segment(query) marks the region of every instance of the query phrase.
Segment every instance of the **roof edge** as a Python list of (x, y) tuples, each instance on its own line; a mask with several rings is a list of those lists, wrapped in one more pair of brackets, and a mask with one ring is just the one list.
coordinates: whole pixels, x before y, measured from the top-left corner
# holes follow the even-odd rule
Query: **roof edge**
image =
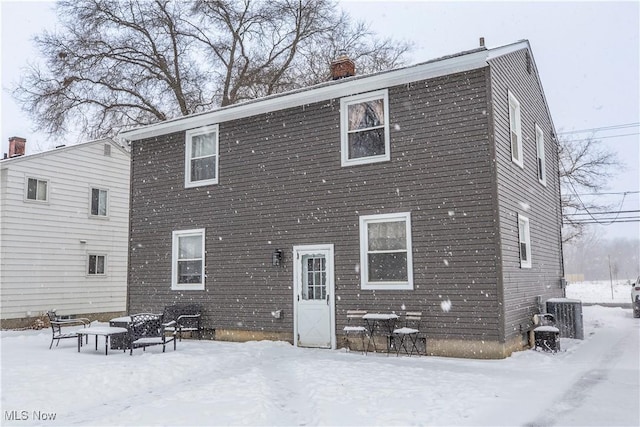
[(335, 81), (324, 82), (317, 85), (253, 100), (187, 116), (177, 118), (120, 132), (118, 136), (128, 141), (132, 141), (160, 136), (166, 134), (266, 113), (303, 105), (380, 89), (412, 82), (471, 70), (488, 66), (487, 60), (525, 48), (530, 49), (527, 40), (491, 49), (481, 48), (442, 57), (402, 68), (371, 74), (351, 77)]

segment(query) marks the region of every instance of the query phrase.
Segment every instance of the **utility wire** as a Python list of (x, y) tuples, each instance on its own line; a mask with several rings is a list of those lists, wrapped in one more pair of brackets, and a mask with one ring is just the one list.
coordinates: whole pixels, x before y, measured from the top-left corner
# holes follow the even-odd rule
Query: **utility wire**
[(624, 128), (636, 127), (640, 126), (640, 123), (636, 122), (637, 123), (630, 123), (618, 125), (607, 126), (588, 129), (574, 130), (570, 131), (558, 132), (559, 135), (580, 133), (595, 132), (607, 130), (626, 129)]
[(640, 193), (640, 191), (626, 191), (622, 192), (610, 192), (590, 193), (583, 193), (577, 194), (575, 195), (584, 196), (590, 196), (609, 195), (619, 195), (626, 194), (624, 195), (632, 194), (636, 194)]
[[(613, 214), (628, 213), (636, 213), (640, 212), (640, 210), (626, 210), (624, 211), (613, 211), (597, 212), (593, 212), (590, 214), (597, 215)], [(579, 213), (570, 213), (564, 215), (590, 215), (586, 213), (577, 212)]]

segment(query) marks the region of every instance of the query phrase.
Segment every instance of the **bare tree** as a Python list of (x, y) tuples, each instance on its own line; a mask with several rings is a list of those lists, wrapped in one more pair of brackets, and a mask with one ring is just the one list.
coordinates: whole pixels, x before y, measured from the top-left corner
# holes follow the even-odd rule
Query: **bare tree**
[(567, 242), (582, 236), (585, 230), (585, 223), (575, 219), (577, 214), (593, 215), (612, 208), (609, 205), (592, 201), (590, 197), (585, 197), (583, 193), (597, 193), (605, 187), (608, 179), (613, 175), (615, 170), (623, 166), (614, 153), (605, 149), (600, 142), (592, 136), (584, 139), (559, 138), (560, 179), (562, 196), (563, 228), (563, 241)]
[(136, 0), (61, 0), (56, 4), (60, 31), (42, 33), (34, 40), (45, 60), (43, 65), (31, 65), (13, 91), (15, 98), (32, 117), (38, 128), (50, 134), (62, 134), (71, 127), (93, 137), (108, 136), (127, 126), (148, 124), (297, 88), (326, 80), (330, 62), (339, 50), (346, 50), (358, 64), (359, 73), (366, 73), (403, 65), (404, 55), (412, 48), (409, 43), (377, 38), (364, 24), (353, 21), (339, 10), (334, 0), (222, 0), (218, 1)]

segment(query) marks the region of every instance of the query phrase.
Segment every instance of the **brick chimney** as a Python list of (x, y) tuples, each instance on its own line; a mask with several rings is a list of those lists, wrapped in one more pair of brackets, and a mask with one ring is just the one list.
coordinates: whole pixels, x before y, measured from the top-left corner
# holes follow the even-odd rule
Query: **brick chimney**
[(25, 151), (26, 139), (21, 137), (14, 137), (9, 137), (9, 158), (17, 157), (25, 155)]
[(355, 63), (348, 57), (344, 51), (341, 51), (339, 56), (331, 62), (330, 68), (332, 80), (337, 80), (343, 78), (349, 77), (355, 75)]

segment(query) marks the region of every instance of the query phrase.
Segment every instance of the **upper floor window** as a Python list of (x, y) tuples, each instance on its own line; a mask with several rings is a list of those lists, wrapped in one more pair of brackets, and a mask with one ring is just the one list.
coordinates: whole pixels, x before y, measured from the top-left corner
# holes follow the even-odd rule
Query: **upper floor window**
[(49, 181), (35, 178), (27, 178), (27, 200), (39, 201), (43, 201), (43, 202), (48, 200), (48, 182)]
[(88, 258), (88, 275), (106, 275), (106, 255), (100, 255), (90, 254)]
[(510, 92), (508, 93), (509, 107), (510, 139), (511, 147), (512, 161), (521, 167), (523, 167), (523, 154), (521, 124), (521, 113), (520, 104), (513, 94)]
[(108, 194), (108, 190), (99, 189), (95, 188), (91, 188), (91, 216), (107, 216), (107, 208)]
[(521, 215), (518, 215), (519, 244), (520, 258), (520, 264), (521, 268), (531, 268), (532, 265), (531, 260), (531, 247), (530, 236), (529, 219)]
[(536, 137), (537, 159), (537, 170), (539, 182), (546, 186), (546, 176), (545, 155), (544, 138), (544, 134), (541, 128), (537, 124), (535, 127)]
[(185, 187), (193, 187), (218, 183), (218, 125), (186, 131), (185, 161)]
[(361, 257), (360, 268), (362, 289), (413, 289), (411, 235), (411, 228), (410, 213), (397, 213), (393, 214), (360, 216), (360, 243)]
[(177, 290), (204, 290), (205, 274), (204, 276), (205, 232), (204, 228), (195, 230), (173, 231), (172, 264), (172, 289)]
[(375, 162), (386, 161), (390, 159), (390, 149), (388, 101), (388, 90), (383, 90), (365, 94), (353, 96), (341, 99), (341, 162), (342, 166), (371, 163)]

